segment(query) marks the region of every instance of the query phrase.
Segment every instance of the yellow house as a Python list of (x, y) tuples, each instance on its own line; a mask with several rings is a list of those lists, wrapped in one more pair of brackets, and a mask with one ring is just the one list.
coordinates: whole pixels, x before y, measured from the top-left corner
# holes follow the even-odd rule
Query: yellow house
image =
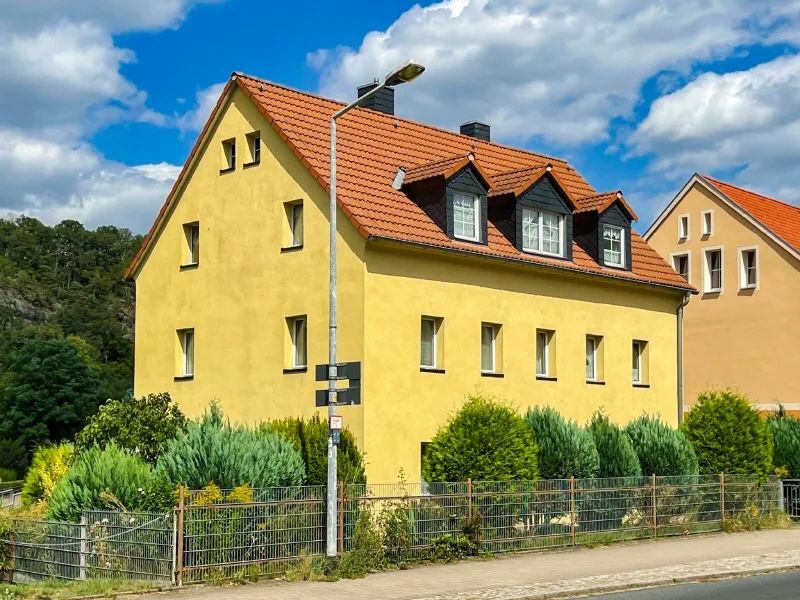
[(790, 205), (696, 173), (655, 221), (644, 238), (702, 293), (685, 307), (684, 335), (685, 345), (685, 385), (687, 405), (703, 390), (719, 387), (734, 387), (745, 393), (764, 410), (773, 410), (778, 401), (794, 412), (800, 409), (800, 372), (796, 347), (800, 334), (800, 321), (797, 310), (800, 293), (800, 207)]
[[(396, 481), (401, 467), (410, 481), (419, 480), (422, 447), (471, 391), (506, 396), (522, 408), (547, 403), (582, 423), (600, 406), (622, 423), (648, 411), (678, 422), (678, 312), (691, 288), (630, 226), (636, 218), (620, 192), (599, 194), (565, 161), (489, 142), (489, 127), (474, 121), (455, 133), (395, 117), (393, 90), (388, 89), (339, 120), (338, 153), (339, 361), (362, 361), (362, 404), (339, 409), (366, 454), (370, 481)], [(232, 420), (248, 422), (316, 412), (314, 366), (327, 362), (329, 118), (342, 104), (241, 74), (233, 74), (128, 273), (137, 286), (135, 393), (168, 392), (190, 416), (196, 416), (216, 397)]]

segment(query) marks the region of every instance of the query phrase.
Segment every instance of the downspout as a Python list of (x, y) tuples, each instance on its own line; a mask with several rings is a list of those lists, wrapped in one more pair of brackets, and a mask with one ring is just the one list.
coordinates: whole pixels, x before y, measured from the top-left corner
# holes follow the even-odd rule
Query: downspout
[(684, 408), (683, 364), (683, 314), (684, 308), (689, 302), (691, 298), (691, 294), (687, 292), (677, 310), (677, 396), (678, 422), (679, 426), (683, 422)]

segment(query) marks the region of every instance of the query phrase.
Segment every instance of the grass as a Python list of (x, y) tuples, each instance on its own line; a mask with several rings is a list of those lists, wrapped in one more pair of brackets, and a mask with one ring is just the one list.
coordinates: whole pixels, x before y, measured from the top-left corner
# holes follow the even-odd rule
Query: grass
[(158, 591), (164, 589), (149, 582), (139, 582), (111, 579), (92, 580), (68, 582), (56, 580), (47, 581), (30, 584), (10, 584), (0, 581), (0, 600), (22, 600), (33, 599), (40, 600), (44, 599), (63, 600), (85, 596), (98, 596), (113, 597), (121, 593), (130, 592)]

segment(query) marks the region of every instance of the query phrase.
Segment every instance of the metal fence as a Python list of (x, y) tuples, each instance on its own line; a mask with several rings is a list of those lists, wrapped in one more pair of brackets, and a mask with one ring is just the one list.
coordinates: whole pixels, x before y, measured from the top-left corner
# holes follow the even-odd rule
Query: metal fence
[(794, 519), (800, 519), (800, 480), (784, 480), (783, 485), (783, 508), (790, 517)]

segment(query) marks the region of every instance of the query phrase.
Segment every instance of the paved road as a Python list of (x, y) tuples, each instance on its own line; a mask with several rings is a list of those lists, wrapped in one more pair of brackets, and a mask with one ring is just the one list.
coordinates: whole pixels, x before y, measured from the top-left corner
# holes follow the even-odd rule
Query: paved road
[(594, 596), (591, 600), (760, 600), (796, 600), (800, 595), (800, 572), (791, 572), (734, 579), (717, 582), (678, 585), (637, 591)]

